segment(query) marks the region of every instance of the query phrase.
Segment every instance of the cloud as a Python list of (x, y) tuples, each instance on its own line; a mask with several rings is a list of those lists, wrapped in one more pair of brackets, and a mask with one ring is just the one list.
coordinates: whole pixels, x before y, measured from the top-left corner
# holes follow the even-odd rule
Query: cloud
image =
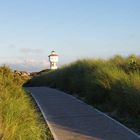
[(11, 44), (7, 47), (10, 48), (15, 48), (17, 47), (13, 44)]
[(20, 51), (22, 53), (43, 53), (44, 51), (44, 49), (40, 48), (21, 48)]
[(13, 61), (1, 62), (0, 63), (1, 65), (5, 64), (7, 65), (14, 70), (18, 70), (29, 71), (33, 72), (31, 71), (39, 71), (45, 69), (49, 69), (49, 64), (48, 60), (43, 59), (45, 60), (30, 59), (24, 59), (26, 60), (21, 59), (17, 59)]
[(10, 49), (13, 49), (18, 48), (13, 44), (2, 44), (1, 43), (0, 48)]

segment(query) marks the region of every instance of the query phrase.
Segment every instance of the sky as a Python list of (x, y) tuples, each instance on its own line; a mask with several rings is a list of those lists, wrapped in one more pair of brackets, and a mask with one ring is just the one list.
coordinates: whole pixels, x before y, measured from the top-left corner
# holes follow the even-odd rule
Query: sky
[(30, 71), (38, 71), (42, 69), (49, 68), (48, 56), (53, 49), (59, 54), (59, 66), (69, 63), (78, 59), (87, 58), (108, 58), (118, 54), (125, 56), (132, 54), (140, 55), (140, 0), (0, 0), (0, 65), (7, 64), (13, 69), (23, 70)]

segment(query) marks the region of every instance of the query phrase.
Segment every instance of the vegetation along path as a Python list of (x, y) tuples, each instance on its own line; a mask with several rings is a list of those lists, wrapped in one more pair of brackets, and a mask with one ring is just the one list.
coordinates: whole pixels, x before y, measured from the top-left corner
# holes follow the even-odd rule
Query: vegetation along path
[(102, 113), (70, 95), (63, 93), (65, 92), (58, 91), (58, 90), (45, 87), (31, 87), (27, 88), (32, 92), (32, 94), (40, 108), (52, 132), (55, 139), (56, 140), (136, 140), (140, 139), (138, 135), (137, 135), (133, 132), (119, 123), (113, 120), (107, 116)]

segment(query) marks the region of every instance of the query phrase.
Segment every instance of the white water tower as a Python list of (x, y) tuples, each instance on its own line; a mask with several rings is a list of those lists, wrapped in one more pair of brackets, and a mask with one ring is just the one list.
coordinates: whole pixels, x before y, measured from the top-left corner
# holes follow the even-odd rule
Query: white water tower
[(58, 59), (58, 54), (54, 51), (53, 50), (49, 56), (48, 55), (50, 64), (50, 69), (53, 70), (59, 68), (57, 67)]

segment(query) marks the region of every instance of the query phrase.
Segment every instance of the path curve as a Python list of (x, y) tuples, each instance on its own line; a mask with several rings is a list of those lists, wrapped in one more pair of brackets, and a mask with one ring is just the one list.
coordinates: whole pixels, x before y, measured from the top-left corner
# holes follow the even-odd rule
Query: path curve
[(140, 140), (140, 137), (135, 133), (129, 129), (118, 122), (114, 120), (97, 110), (72, 96), (58, 90), (45, 87), (28, 87), (30, 88), (26, 88), (31, 92), (43, 114), (44, 117), (47, 122), (52, 133), (55, 139), (56, 140)]

